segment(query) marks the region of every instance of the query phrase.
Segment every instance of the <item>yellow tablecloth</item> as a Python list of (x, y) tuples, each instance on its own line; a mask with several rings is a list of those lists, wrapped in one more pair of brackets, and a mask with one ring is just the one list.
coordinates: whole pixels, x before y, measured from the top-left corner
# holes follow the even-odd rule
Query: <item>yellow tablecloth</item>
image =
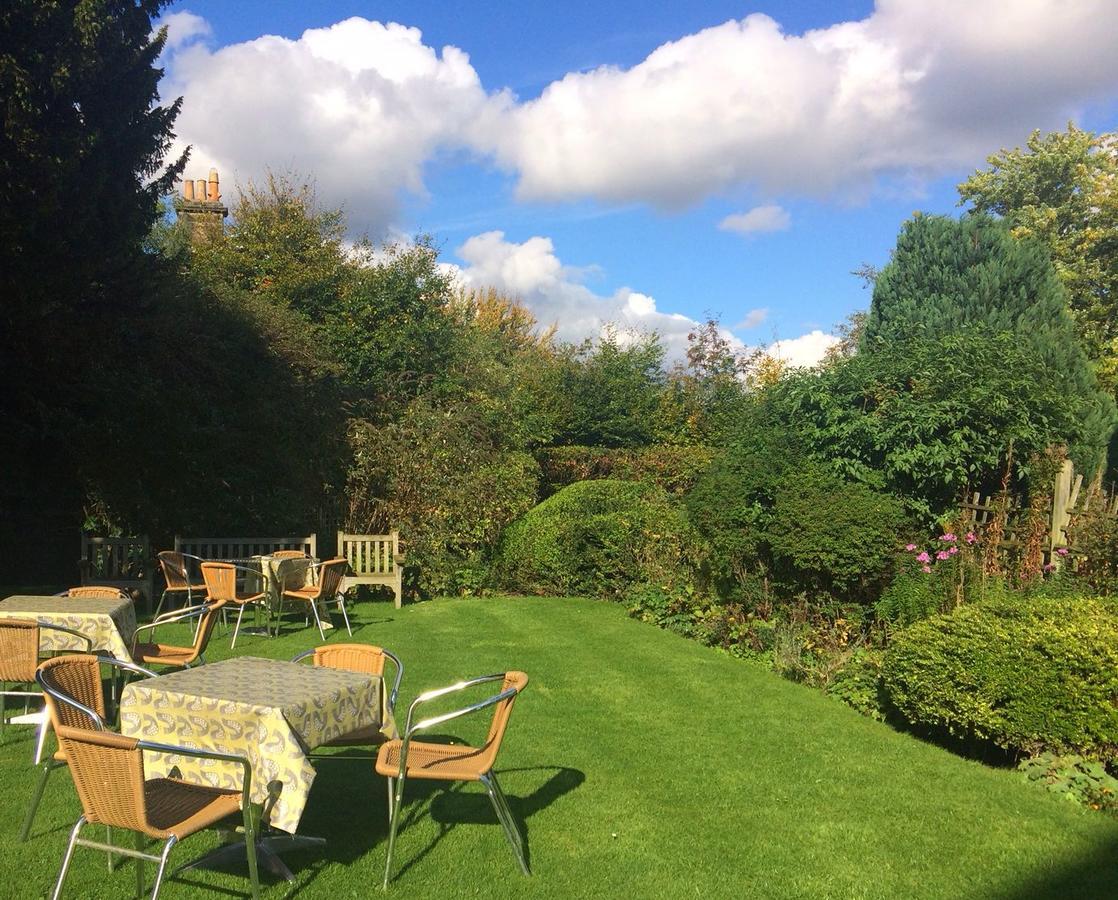
[[(131, 600), (110, 598), (91, 598), (26, 595), (13, 595), (0, 602), (0, 617), (32, 619), (73, 629), (92, 639), (92, 651), (106, 651), (118, 659), (131, 660), (130, 646), (136, 627), (135, 607)], [(84, 644), (71, 635), (44, 629), (40, 634), (40, 649), (44, 651), (84, 650)]]
[[(271, 826), (295, 833), (316, 773), (305, 754), (313, 748), (360, 727), (370, 725), (394, 727), (381, 721), (379, 677), (262, 658), (240, 657), (129, 684), (121, 696), (121, 733), (141, 739), (242, 755), (249, 760), (252, 772), (252, 801), (266, 803), (269, 783), (277, 782), (283, 787), (269, 817)], [(145, 752), (146, 776), (166, 776), (174, 765), (188, 781), (230, 788), (240, 788), (240, 767), (221, 762)]]

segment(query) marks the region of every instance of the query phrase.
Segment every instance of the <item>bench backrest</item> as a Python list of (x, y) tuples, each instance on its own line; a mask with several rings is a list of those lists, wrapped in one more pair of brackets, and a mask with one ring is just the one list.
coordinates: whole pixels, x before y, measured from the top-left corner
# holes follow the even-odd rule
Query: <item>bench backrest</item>
[(175, 537), (174, 550), (210, 560), (227, 560), (246, 559), (258, 555), (268, 555), (278, 550), (292, 549), (301, 551), (317, 559), (317, 534), (313, 533), (305, 536), (231, 538)]
[(79, 562), (80, 581), (82, 585), (101, 585), (140, 591), (149, 608), (153, 597), (155, 564), (151, 558), (149, 537), (145, 536), (121, 537), (96, 536), (84, 533), (81, 537), (81, 558)]
[(337, 552), (339, 556), (347, 559), (353, 574), (357, 576), (368, 575), (388, 575), (396, 572), (396, 561), (399, 554), (399, 541), (398, 532), (382, 535), (352, 534), (339, 531)]

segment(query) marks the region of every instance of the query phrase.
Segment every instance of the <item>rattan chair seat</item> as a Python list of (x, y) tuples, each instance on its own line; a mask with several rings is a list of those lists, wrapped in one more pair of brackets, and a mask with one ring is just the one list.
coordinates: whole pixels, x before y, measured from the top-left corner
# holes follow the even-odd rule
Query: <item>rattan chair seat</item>
[(156, 778), (144, 782), (144, 798), (148, 822), (152, 829), (151, 836), (164, 839), (172, 835), (181, 840), (189, 835), (215, 824), (225, 818), (240, 812), (241, 791), (198, 785), (176, 779)]
[[(431, 779), (478, 781), (489, 771), (491, 764), (484, 748), (476, 748), (466, 745), (451, 745), (412, 741), (409, 746), (407, 758), (407, 776)], [(379, 751), (376, 764), (378, 774), (398, 778), (401, 740), (394, 740), (384, 744)]]
[(133, 658), (138, 662), (144, 664), (158, 664), (172, 666), (186, 666), (200, 655), (194, 647), (184, 647), (154, 643), (140, 643), (133, 648)]

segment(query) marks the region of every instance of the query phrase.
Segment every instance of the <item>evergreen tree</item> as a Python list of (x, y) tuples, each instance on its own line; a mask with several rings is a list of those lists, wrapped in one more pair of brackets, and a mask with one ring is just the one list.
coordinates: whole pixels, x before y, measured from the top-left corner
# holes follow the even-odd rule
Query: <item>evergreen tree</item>
[(1005, 224), (980, 214), (955, 218), (919, 215), (904, 224), (892, 260), (878, 276), (860, 347), (865, 354), (902, 340), (939, 338), (973, 328), (989, 334), (1010, 333), (1023, 345), (1034, 349), (1054, 382), (1074, 406), (1083, 403), (1082, 430), (1070, 436), (1072, 456), (1083, 472), (1095, 472), (1105, 458), (1106, 446), (1118, 416), (1113, 399), (1100, 389), (1067, 307), (1066, 296), (1046, 249), (1036, 242), (1014, 240)]

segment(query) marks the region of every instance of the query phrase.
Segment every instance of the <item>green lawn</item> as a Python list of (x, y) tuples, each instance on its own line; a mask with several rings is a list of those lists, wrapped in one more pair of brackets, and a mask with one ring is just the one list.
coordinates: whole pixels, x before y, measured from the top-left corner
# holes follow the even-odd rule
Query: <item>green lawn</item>
[[(514, 812), (524, 823), (534, 875), (521, 876), (487, 801), (476, 785), (447, 791), (411, 782), (392, 893), (426, 897), (562, 897), (1015, 898), (1114, 897), (1118, 883), (1118, 823), (1023, 784), (1016, 774), (965, 761), (867, 719), (820, 694), (627, 617), (618, 606), (579, 599), (438, 600), (395, 610), (387, 603), (360, 603), (354, 639), (387, 645), (406, 661), (401, 713), (417, 692), (470, 675), (520, 668), (532, 678), (515, 710), (498, 766)], [(266, 882), (265, 897), (375, 897), (382, 877), (386, 834), (384, 785), (366, 762), (322, 763), (300, 831), (329, 838), (325, 853), (289, 854), (296, 884)], [(67, 774), (54, 775), (30, 841), (20, 845), (15, 837), (33, 783), (30, 730), (10, 728), (0, 755), (0, 787), (5, 798), (0, 851), (0, 896), (36, 897), (48, 892), (79, 805)], [(130, 862), (109, 876), (103, 855), (79, 849), (67, 885), (67, 897), (125, 897), (133, 884)], [(313, 630), (291, 631), (279, 639), (245, 638), (237, 653), (287, 658), (318, 641)], [(237, 875), (191, 874), (166, 884), (163, 897), (195, 897), (204, 883), (232, 896), (248, 887)], [(215, 840), (204, 834), (177, 848), (171, 861), (184, 862)], [(210, 660), (228, 656), (229, 635), (222, 630), (211, 645)]]

